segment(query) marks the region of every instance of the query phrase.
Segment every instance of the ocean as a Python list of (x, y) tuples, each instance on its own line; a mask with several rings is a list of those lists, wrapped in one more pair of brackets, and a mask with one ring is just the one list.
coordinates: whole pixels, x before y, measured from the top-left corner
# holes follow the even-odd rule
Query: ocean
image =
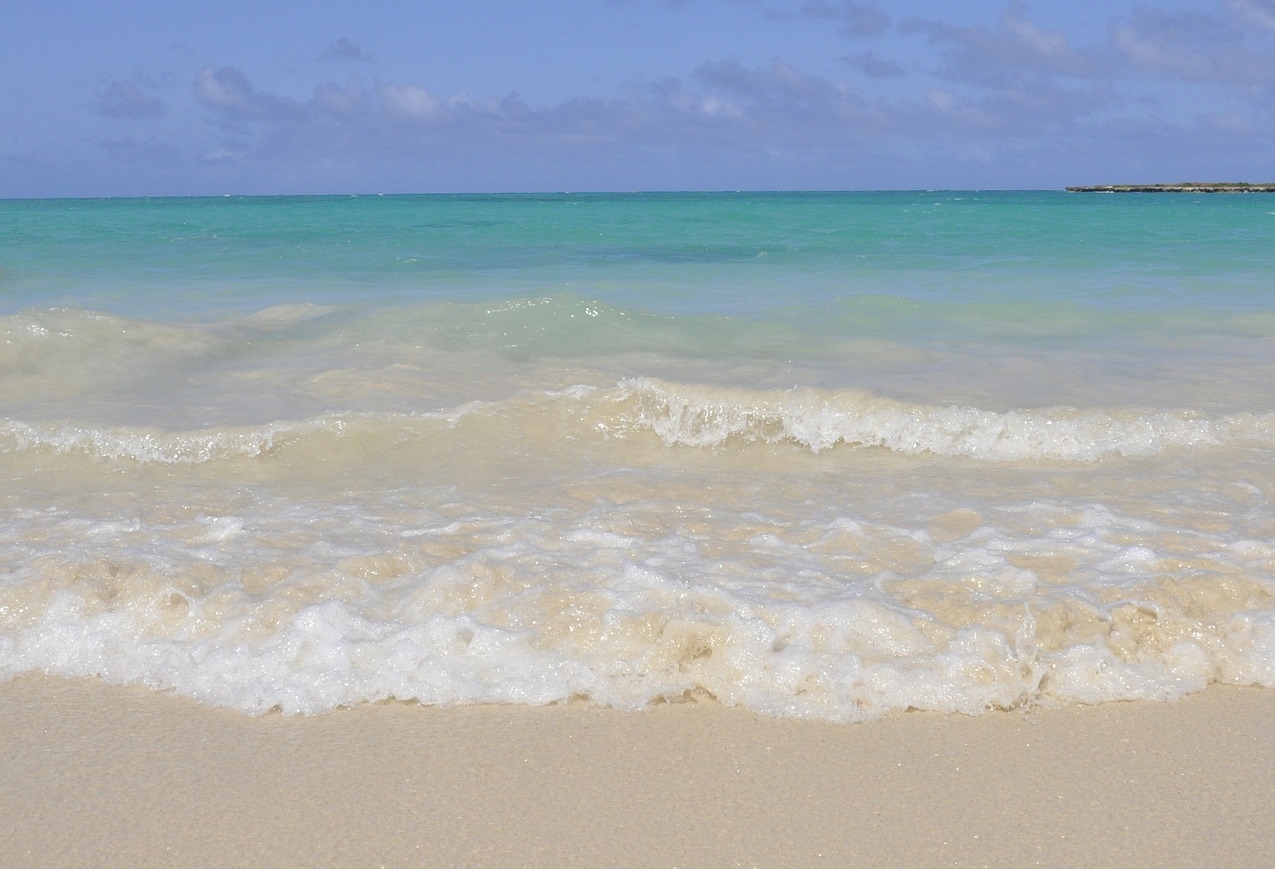
[(314, 713), (391, 698), (434, 705), (589, 703), (634, 710), (668, 702), (713, 701), (773, 716), (851, 722), (909, 708), (959, 713), (1132, 699), (1170, 700), (1215, 683), (1275, 686), (1275, 197), (1247, 195), (924, 192), (265, 197), (0, 201), (0, 681), (36, 672), (150, 687), (248, 713)]

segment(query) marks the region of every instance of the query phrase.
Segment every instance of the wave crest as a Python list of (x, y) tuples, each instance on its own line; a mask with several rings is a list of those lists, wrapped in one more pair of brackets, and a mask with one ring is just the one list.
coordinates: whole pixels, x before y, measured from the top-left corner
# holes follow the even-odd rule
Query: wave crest
[(461, 449), (470, 452), (609, 450), (605, 442), (654, 435), (667, 447), (720, 448), (731, 446), (791, 444), (818, 454), (834, 448), (880, 448), (904, 455), (930, 455), (994, 462), (1038, 460), (1087, 463), (1114, 456), (1146, 457), (1172, 449), (1215, 449), (1248, 443), (1275, 444), (1275, 413), (1213, 415), (1197, 410), (1056, 407), (997, 411), (968, 406), (939, 406), (895, 400), (860, 390), (763, 390), (635, 379), (607, 388), (576, 386), (561, 390), (523, 392), (498, 401), (474, 401), (443, 411), (412, 413), (331, 413), (300, 420), (171, 432), (147, 427), (90, 425), (72, 422), (29, 423), (17, 420), (0, 420), (0, 453), (39, 452), (145, 464), (194, 465), (224, 460), (271, 456), (285, 448), (307, 454), (345, 443), (359, 460), (389, 451)]
[(799, 444), (817, 453), (839, 445), (884, 448), (904, 454), (929, 454), (997, 461), (1045, 459), (1088, 463), (1109, 456), (1150, 456), (1172, 447), (1215, 447), (1241, 440), (1275, 440), (1275, 414), (1210, 416), (1196, 410), (1096, 409), (1057, 407), (1000, 412), (965, 406), (936, 406), (893, 400), (862, 391), (806, 389), (767, 391), (675, 384), (638, 378), (621, 384), (625, 397), (636, 405), (634, 424), (654, 431), (666, 444), (713, 448), (732, 441)]

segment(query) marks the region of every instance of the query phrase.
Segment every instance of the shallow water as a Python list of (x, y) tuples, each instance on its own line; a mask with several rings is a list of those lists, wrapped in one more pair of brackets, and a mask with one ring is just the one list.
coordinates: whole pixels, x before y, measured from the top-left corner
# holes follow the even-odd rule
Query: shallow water
[(1092, 196), (1045, 193), (872, 193), (120, 200), (0, 202), (0, 677), (40, 670), (157, 686), (244, 711), (316, 712), (391, 696), (430, 703), (591, 701), (626, 708), (707, 695), (771, 715), (855, 721), (905, 707), (967, 712), (1040, 703), (1174, 697), (1214, 682), (1275, 685), (1275, 464), (1274, 207), (1261, 196)]

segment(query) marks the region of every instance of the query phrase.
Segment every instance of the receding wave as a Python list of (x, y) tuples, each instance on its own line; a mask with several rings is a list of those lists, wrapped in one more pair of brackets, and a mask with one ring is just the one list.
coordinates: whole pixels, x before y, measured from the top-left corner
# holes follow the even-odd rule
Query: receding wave
[[(314, 713), (390, 697), (433, 704), (568, 702), (577, 698), (629, 710), (687, 697), (705, 697), (770, 715), (854, 721), (908, 708), (970, 713), (1042, 703), (1174, 698), (1214, 683), (1275, 685), (1275, 613), (1267, 570), (1275, 549), (1259, 539), (1137, 522), (1109, 510), (1069, 511), (1033, 500), (990, 525), (966, 510), (967, 532), (947, 541), (889, 524), (812, 516), (778, 530), (755, 502), (728, 507), (644, 498), (633, 492), (586, 507), (530, 513), (486, 503), (471, 492), (457, 504), (433, 497), (422, 507), (377, 496), (320, 502), (228, 499), (195, 511), (182, 491), (138, 517), (42, 510), (0, 527), (0, 544), (22, 556), (0, 588), (0, 680), (37, 671), (173, 689), (202, 702), (252, 712)], [(737, 536), (744, 542), (726, 555), (708, 539)], [(1072, 564), (1065, 578), (1050, 573), (1057, 562)], [(1193, 558), (1181, 556), (1182, 539), (1192, 540)], [(761, 505), (772, 519), (780, 503)], [(1042, 536), (1042, 526), (1069, 533)], [(900, 558), (915, 566), (900, 575)]]

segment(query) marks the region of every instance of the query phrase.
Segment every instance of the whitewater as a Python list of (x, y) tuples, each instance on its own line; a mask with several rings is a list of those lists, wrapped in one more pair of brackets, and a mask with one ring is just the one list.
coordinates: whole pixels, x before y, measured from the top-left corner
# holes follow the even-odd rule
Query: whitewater
[(315, 713), (389, 698), (426, 703), (592, 703), (633, 710), (690, 699), (780, 716), (855, 722), (910, 708), (964, 713), (1055, 704), (1175, 698), (1215, 683), (1275, 686), (1275, 215), (1261, 197), (902, 192), (237, 198), (0, 201), (0, 680), (39, 672), (153, 687), (248, 713)]

